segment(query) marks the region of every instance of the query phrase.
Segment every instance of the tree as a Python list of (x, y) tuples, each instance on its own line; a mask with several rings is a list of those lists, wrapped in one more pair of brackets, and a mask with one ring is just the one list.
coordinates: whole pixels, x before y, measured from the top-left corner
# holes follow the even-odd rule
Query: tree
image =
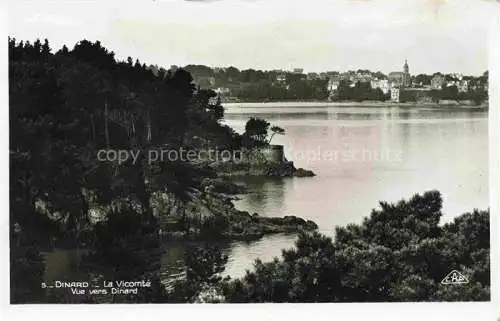
[(379, 79), (387, 79), (387, 76), (386, 75), (379, 71), (378, 71), (374, 73), (373, 76)]
[[(219, 103), (210, 109), (202, 94), (195, 94), (193, 79), (187, 71), (180, 69), (170, 72), (149, 70), (137, 60), (115, 61), (113, 53), (97, 42), (82, 40), (70, 51), (65, 47), (53, 55), (47, 42), (22, 43), (9, 38), (10, 148), (10, 185), (11, 270), (12, 302), (45, 302), (55, 298), (40, 287), (45, 267), (39, 249), (50, 249), (55, 246), (67, 248), (87, 248), (92, 253), (82, 261), (98, 278), (106, 275), (133, 279), (154, 278), (157, 271), (147, 271), (159, 261), (159, 223), (152, 214), (151, 198), (158, 193), (169, 193), (179, 205), (187, 203), (194, 192), (200, 192), (202, 179), (214, 175), (213, 171), (182, 161), (149, 161), (143, 151), (157, 148), (183, 146), (187, 133), (196, 131), (213, 138), (214, 148), (222, 144), (232, 146), (238, 143), (238, 135), (219, 123), (224, 111)], [(105, 148), (113, 149), (140, 150), (140, 156), (135, 163), (130, 158), (127, 162), (99, 161), (96, 156), (98, 151)], [(143, 297), (126, 297), (127, 302), (150, 302), (161, 299), (164, 287), (157, 283), (154, 290)], [(181, 206), (176, 214), (187, 215), (187, 211)], [(66, 297), (65, 301), (72, 302), (77, 298)]]
[(274, 135), (278, 134), (279, 135), (283, 135), (285, 134), (285, 130), (282, 128), (278, 126), (272, 126), (271, 129), (272, 134), (270, 138), (268, 143), (270, 144)]
[(214, 72), (210, 67), (202, 65), (186, 65), (183, 69), (187, 71), (192, 74), (193, 78), (204, 77), (209, 77), (213, 76)]
[(204, 292), (208, 291), (219, 285), (222, 279), (220, 275), (224, 270), (228, 259), (227, 255), (222, 254), (219, 248), (205, 243), (203, 246), (196, 247), (192, 246), (188, 247), (185, 253), (184, 258), (186, 266), (185, 271), (185, 278), (181, 281), (175, 284), (173, 291), (169, 295), (168, 301), (172, 302), (194, 302)]
[(268, 129), (270, 125), (270, 123), (262, 119), (251, 117), (247, 122), (245, 126), (245, 135), (256, 141), (257, 143), (262, 144), (266, 142), (266, 140), (268, 133)]
[(114, 52), (111, 52), (101, 45), (100, 41), (92, 42), (87, 40), (83, 40), (76, 44), (71, 53), (75, 57), (79, 60), (91, 63), (100, 68), (108, 70), (112, 68), (115, 63)]
[(429, 85), (431, 84), (431, 80), (433, 76), (431, 75), (421, 74), (417, 74), (419, 75), (415, 76), (415, 82), (416, 84)]
[(444, 87), (441, 91), (442, 99), (455, 100), (459, 99), (458, 98), (458, 90), (457, 86), (453, 85), (454, 86), (450, 86)]
[[(336, 228), (335, 241), (318, 233), (301, 233), (294, 249), (283, 251), (281, 259), (275, 258), (272, 262), (264, 263), (257, 260), (252, 271), (248, 271), (243, 278), (226, 282), (223, 287), (226, 300), (230, 302), (387, 302), (410, 301), (489, 301), (490, 282), (489, 255), (489, 211), (476, 211), (459, 216), (451, 223), (440, 226), (442, 199), (438, 191), (430, 191), (396, 203), (380, 202), (380, 208), (375, 210), (361, 223)], [(466, 286), (445, 287), (439, 283), (454, 268), (466, 275), (471, 283)]]

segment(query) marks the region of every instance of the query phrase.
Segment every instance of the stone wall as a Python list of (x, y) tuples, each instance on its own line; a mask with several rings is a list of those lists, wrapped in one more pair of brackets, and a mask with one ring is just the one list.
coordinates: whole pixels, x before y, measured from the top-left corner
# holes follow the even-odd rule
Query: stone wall
[(259, 149), (259, 151), (264, 157), (268, 162), (275, 163), (281, 163), (285, 161), (284, 150), (284, 149), (283, 145), (268, 145), (270, 146), (263, 147)]

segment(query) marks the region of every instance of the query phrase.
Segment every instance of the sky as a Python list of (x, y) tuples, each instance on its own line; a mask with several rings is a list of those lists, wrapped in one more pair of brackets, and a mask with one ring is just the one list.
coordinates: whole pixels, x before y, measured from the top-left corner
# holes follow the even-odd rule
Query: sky
[(9, 35), (19, 40), (48, 39), (52, 48), (59, 49), (64, 43), (71, 49), (80, 39), (99, 40), (120, 59), (130, 56), (148, 64), (156, 64), (167, 68), (173, 65), (201, 64), (222, 67), (234, 66), (240, 69), (283, 69), (304, 68), (305, 72), (338, 71), (362, 69), (386, 72), (402, 70), (404, 59), (408, 59), (411, 73), (457, 72), (478, 76), (488, 68), (488, 46), (492, 20), (498, 17), (499, 2), (483, 0), (230, 0), (9, 0)]

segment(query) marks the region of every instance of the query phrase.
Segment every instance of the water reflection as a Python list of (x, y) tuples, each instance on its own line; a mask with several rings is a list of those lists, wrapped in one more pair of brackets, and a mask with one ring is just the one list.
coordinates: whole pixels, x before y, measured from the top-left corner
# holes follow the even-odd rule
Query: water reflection
[(234, 202), (236, 207), (243, 208), (252, 209), (251, 214), (256, 213), (267, 216), (285, 216), (283, 212), (284, 196), (286, 192), (286, 187), (285, 180), (290, 180), (290, 178), (283, 178), (248, 177), (244, 178), (236, 178), (235, 181), (238, 184), (244, 184), (249, 192), (242, 198)]
[(279, 234), (277, 235), (268, 235), (257, 241), (252, 243), (242, 242), (233, 242), (228, 253), (230, 254), (229, 259), (224, 272), (223, 273), (224, 276), (230, 276), (233, 278), (241, 277), (245, 275), (245, 271), (252, 268), (256, 259), (260, 259), (264, 262), (269, 262), (275, 257), (281, 257), (282, 249), (289, 249), (293, 246), (297, 237), (293, 234)]

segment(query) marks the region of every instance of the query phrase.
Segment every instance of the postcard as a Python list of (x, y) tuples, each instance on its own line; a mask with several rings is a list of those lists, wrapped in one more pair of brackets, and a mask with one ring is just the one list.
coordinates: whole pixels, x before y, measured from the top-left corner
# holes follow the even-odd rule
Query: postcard
[(490, 223), (490, 26), (498, 5), (492, 1), (244, 1), (159, 0), (147, 1), (24, 1), (10, 2), (8, 31), (10, 303), (14, 305), (38, 304), (235, 303), (377, 303), (426, 302), (491, 302), (493, 294), (490, 242), (493, 227)]

